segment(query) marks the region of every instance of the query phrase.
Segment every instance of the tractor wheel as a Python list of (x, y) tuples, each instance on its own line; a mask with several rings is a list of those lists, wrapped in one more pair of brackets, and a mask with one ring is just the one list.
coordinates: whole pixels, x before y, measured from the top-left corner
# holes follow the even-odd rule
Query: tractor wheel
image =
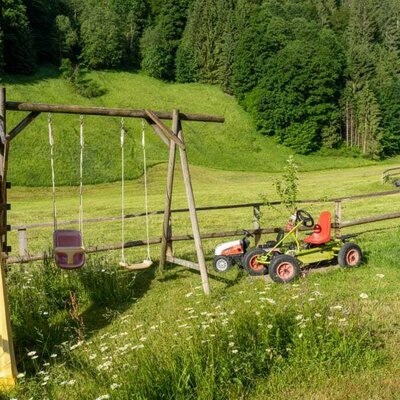
[(246, 253), (243, 260), (243, 264), (244, 268), (248, 271), (250, 275), (255, 276), (266, 275), (268, 272), (268, 268), (266, 265), (258, 263), (257, 261), (257, 257), (261, 255), (265, 254), (265, 250), (261, 248), (258, 247), (253, 249)]
[(231, 260), (227, 257), (223, 256), (215, 256), (214, 259), (213, 265), (216, 272), (222, 273), (227, 271), (231, 268), (232, 264)]
[(357, 244), (351, 243), (345, 243), (340, 250), (338, 254), (338, 263), (341, 267), (345, 268), (356, 267), (360, 265), (362, 260), (362, 252), (360, 248)]
[(299, 278), (301, 273), (299, 262), (293, 257), (289, 255), (284, 254), (274, 257), (270, 264), (269, 269), (269, 274), (271, 278), (274, 282), (281, 283), (289, 283)]

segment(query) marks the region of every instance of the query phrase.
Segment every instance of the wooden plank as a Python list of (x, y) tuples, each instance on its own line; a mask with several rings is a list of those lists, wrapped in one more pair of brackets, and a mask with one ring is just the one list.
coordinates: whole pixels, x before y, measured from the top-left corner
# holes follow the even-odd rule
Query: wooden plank
[(255, 247), (258, 246), (259, 243), (261, 238), (261, 234), (259, 231), (261, 227), (260, 224), (260, 218), (261, 214), (260, 210), (260, 206), (254, 206), (253, 209), (253, 227), (256, 233), (254, 234), (255, 246)]
[(37, 116), (40, 115), (40, 112), (32, 112), (26, 116), (16, 127), (11, 130), (7, 136), (7, 140), (11, 141), (13, 139), (27, 127), (30, 123), (34, 121)]
[[(16, 382), (17, 370), (13, 343), (8, 296), (6, 281), (6, 275), (5, 271), (7, 254), (3, 250), (7, 251), (7, 209), (2, 207), (0, 219), (1, 251), (0, 278), (0, 351), (1, 355), (0, 360), (0, 389), (9, 389), (15, 386)], [(0, 204), (7, 204), (7, 183), (8, 153), (9, 149), (8, 142), (0, 142), (0, 171), (1, 179)], [(0, 119), (2, 122), (3, 133), (6, 134), (7, 130), (6, 119), (6, 88), (0, 88)]]
[(167, 146), (169, 147), (169, 143), (170, 143), (169, 139), (165, 136), (161, 130), (154, 122), (147, 118), (146, 120), (151, 127), (152, 127), (154, 131)]
[[(202, 282), (203, 290), (205, 294), (209, 294), (210, 290), (208, 276), (201, 239), (195, 203), (190, 174), (188, 161), (186, 151), (183, 147), (179, 147), (180, 157), (186, 192), (189, 209), (189, 211), (192, 227), (198, 263), (199, 265)], [(179, 129), (178, 137), (184, 142), (183, 134), (181, 125), (180, 124)]]
[[(51, 113), (77, 114), (82, 115), (112, 116), (119, 117), (142, 118), (147, 118), (146, 110), (138, 110), (122, 108), (92, 107), (73, 105), (50, 104), (23, 102), (14, 102), (6, 101), (6, 109), (12, 111), (40, 112)], [(208, 122), (221, 123), (225, 122), (225, 117), (220, 116), (200, 114), (184, 113), (180, 112), (180, 119), (188, 121)], [(173, 114), (159, 111), (154, 111), (154, 113), (159, 119), (172, 120), (173, 118)]]
[(155, 123), (165, 136), (170, 140), (175, 142), (180, 148), (184, 149), (185, 147), (183, 143), (178, 136), (174, 134), (174, 132), (165, 125), (157, 116), (153, 111), (149, 110), (145, 110), (146, 113), (148, 117), (149, 118)]
[[(168, 243), (168, 238), (170, 235), (169, 229), (170, 225), (171, 213), (172, 195), (174, 178), (176, 157), (176, 146), (175, 142), (171, 140), (170, 143), (169, 160), (168, 164), (167, 181), (165, 203), (163, 225), (162, 238), (160, 260), (159, 265), (159, 269), (162, 274), (164, 270), (166, 260)], [(179, 123), (179, 111), (174, 109), (173, 113), (174, 117), (172, 125), (172, 130), (175, 135), (178, 133)], [(172, 256), (172, 247), (170, 244), (168, 253)]]
[(371, 217), (370, 217), (341, 222), (340, 227), (344, 228), (345, 227), (355, 226), (360, 225), (387, 220), (393, 219), (400, 218), (400, 213), (392, 213), (388, 214), (379, 215)]
[(27, 238), (26, 229), (22, 229), (18, 231), (19, 252), (19, 256), (22, 257), (29, 257), (28, 244)]
[(168, 262), (192, 269), (197, 270), (195, 271), (200, 271), (200, 268), (198, 264), (190, 261), (174, 257), (168, 256), (167, 259)]

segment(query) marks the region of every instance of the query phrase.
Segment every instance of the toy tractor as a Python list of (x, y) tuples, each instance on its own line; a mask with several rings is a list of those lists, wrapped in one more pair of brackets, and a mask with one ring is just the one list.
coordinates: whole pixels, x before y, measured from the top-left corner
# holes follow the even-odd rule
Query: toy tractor
[[(362, 255), (360, 247), (356, 243), (347, 242), (350, 236), (343, 236), (339, 239), (331, 239), (331, 213), (328, 211), (323, 211), (319, 217), (318, 223), (314, 225), (314, 221), (311, 215), (307, 212), (303, 210), (299, 210), (294, 214), (287, 233), (276, 243), (274, 247), (268, 250), (262, 247), (258, 247), (248, 251), (245, 255), (243, 261), (244, 268), (252, 275), (261, 275), (265, 274), (267, 269), (272, 280), (279, 283), (288, 283), (298, 278), (301, 274), (301, 268), (310, 265), (314, 265), (323, 262), (327, 262), (337, 259), (338, 263), (341, 267), (356, 267), (361, 263)], [(312, 233), (307, 237), (301, 241), (298, 238), (298, 231), (301, 225), (313, 229)]]

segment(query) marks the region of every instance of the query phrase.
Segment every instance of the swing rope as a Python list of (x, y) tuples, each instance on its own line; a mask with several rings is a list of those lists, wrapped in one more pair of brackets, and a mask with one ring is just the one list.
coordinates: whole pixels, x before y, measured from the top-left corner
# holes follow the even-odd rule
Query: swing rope
[(54, 231), (58, 230), (57, 229), (57, 215), (56, 200), (55, 179), (55, 172), (54, 151), (54, 139), (53, 132), (52, 117), (50, 113), (48, 115), (48, 121), (49, 139), (51, 158), (51, 167), (52, 185), (53, 207), (53, 215)]
[(123, 119), (121, 119), (120, 132), (121, 158), (121, 236), (122, 240), (121, 247), (121, 256), (120, 265), (131, 270), (140, 270), (148, 268), (152, 265), (151, 257), (150, 253), (149, 234), (148, 200), (147, 173), (146, 162), (145, 139), (145, 126), (143, 121), (142, 123), (142, 144), (144, 167), (145, 198), (145, 211), (146, 225), (147, 247), (147, 257), (140, 263), (130, 264), (126, 262), (125, 255), (125, 162), (124, 149), (125, 135), (126, 133)]
[(126, 265), (125, 254), (125, 197), (125, 187), (124, 183), (125, 171), (124, 148), (125, 132), (124, 124), (124, 120), (122, 117), (120, 125), (120, 135), (121, 157), (121, 241), (122, 239), (121, 248), (121, 263)]
[(84, 141), (84, 120), (82, 114), (80, 117), (80, 194), (79, 215), (79, 230), (81, 233), (82, 238), (82, 242), (84, 241), (83, 228), (83, 163)]
[[(54, 231), (58, 230), (57, 229), (57, 217), (56, 194), (55, 167), (54, 147), (54, 142), (53, 125), (52, 116), (49, 112), (48, 117), (48, 126), (49, 136), (51, 167), (52, 187), (53, 207), (53, 211)], [(79, 230), (82, 235), (82, 242), (83, 240), (83, 162), (84, 140), (84, 125), (83, 116), (80, 116), (80, 193), (79, 216)]]
[(145, 198), (145, 212), (146, 228), (147, 250), (147, 260), (151, 261), (150, 249), (149, 238), (149, 225), (148, 204), (148, 195), (147, 174), (147, 161), (146, 156), (145, 135), (145, 123), (143, 119), (142, 122), (142, 142), (143, 160), (144, 176)]

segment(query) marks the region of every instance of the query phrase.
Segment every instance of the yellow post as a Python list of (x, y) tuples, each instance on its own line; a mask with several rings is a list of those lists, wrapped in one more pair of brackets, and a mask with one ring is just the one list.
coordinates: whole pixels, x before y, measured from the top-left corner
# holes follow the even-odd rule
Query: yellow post
[(13, 342), (9, 307), (5, 271), (6, 261), (8, 248), (7, 247), (7, 188), (6, 181), (7, 177), (8, 155), (8, 144), (4, 141), (6, 134), (6, 93), (5, 88), (0, 88), (0, 182), (1, 186), (0, 195), (0, 206), (2, 206), (2, 211), (0, 217), (0, 247), (1, 256), (0, 271), (0, 389), (5, 390), (9, 389), (15, 386), (17, 373), (16, 363)]
[(9, 309), (7, 289), (5, 278), (5, 273), (4, 269), (5, 265), (5, 261), (4, 254), (2, 254), (0, 278), (0, 389), (5, 390), (9, 389), (15, 386), (17, 373), (16, 363), (13, 343)]

